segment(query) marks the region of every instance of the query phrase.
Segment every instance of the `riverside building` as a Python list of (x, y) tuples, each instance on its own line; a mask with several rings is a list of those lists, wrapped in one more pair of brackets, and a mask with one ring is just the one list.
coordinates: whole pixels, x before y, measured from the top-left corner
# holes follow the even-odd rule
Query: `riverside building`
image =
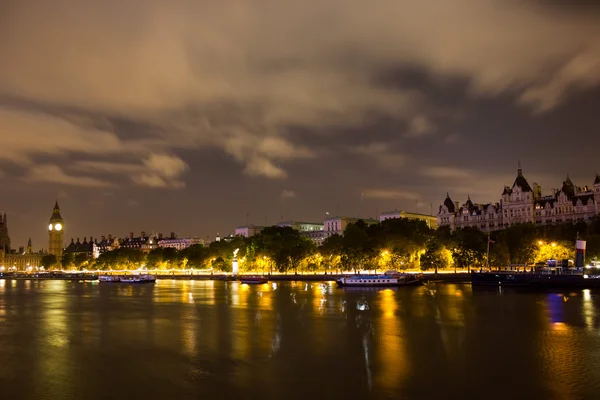
[(597, 216), (600, 211), (600, 177), (597, 173), (592, 186), (577, 187), (567, 175), (560, 190), (554, 190), (548, 195), (542, 195), (541, 187), (535, 183), (530, 185), (519, 166), (515, 180), (512, 186), (505, 186), (499, 202), (483, 204), (475, 203), (468, 197), (466, 202), (462, 205), (452, 200), (449, 193), (439, 209), (437, 220), (438, 226), (449, 226), (451, 230), (467, 227), (476, 227), (485, 232), (500, 230), (516, 224), (530, 223), (543, 225), (547, 224), (569, 222), (586, 222)]

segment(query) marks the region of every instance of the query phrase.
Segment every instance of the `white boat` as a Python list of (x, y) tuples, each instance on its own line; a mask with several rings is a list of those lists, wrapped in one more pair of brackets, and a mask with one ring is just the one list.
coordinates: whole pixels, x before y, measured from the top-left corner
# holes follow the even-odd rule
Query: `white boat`
[(423, 285), (423, 276), (419, 274), (398, 273), (394, 271), (387, 271), (386, 273), (373, 275), (356, 275), (344, 277), (341, 278), (336, 281), (339, 287), (395, 287), (402, 286)]
[(99, 275), (99, 282), (114, 283), (153, 283), (156, 281), (156, 277), (152, 275), (148, 274), (140, 274), (136, 275)]

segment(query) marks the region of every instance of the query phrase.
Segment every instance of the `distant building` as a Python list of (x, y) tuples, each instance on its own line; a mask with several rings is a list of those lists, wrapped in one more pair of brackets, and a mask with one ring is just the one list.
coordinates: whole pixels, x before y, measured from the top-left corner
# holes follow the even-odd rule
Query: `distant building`
[[(247, 238), (257, 235), (261, 231), (266, 227), (263, 226), (251, 225), (248, 225), (244, 226), (240, 226), (236, 227), (235, 232), (235, 236), (243, 236)], [(217, 237), (217, 241), (221, 240)]]
[(32, 250), (31, 239), (29, 239), (27, 249), (20, 252), (7, 252), (3, 249), (0, 249), (0, 272), (11, 270), (23, 271), (30, 270), (34, 270), (42, 267), (41, 262), (44, 255), (43, 251), (35, 254)]
[(120, 247), (120, 242), (118, 238), (114, 238), (110, 233), (107, 237), (102, 235), (100, 239), (95, 241), (97, 253), (94, 257), (95, 258), (107, 252), (112, 251)]
[(326, 238), (335, 234), (342, 235), (344, 231), (349, 224), (358, 222), (360, 219), (368, 225), (377, 224), (379, 221), (373, 219), (367, 218), (366, 219), (353, 217), (338, 216), (329, 218), (324, 220), (324, 233)]
[(281, 222), (276, 225), (282, 227), (290, 227), (301, 232), (319, 231), (323, 231), (324, 227), (323, 223), (308, 222), (288, 221), (284, 221), (286, 222)]
[(57, 202), (56, 202), (54, 207), (52, 213), (49, 223), (48, 229), (49, 235), (49, 245), (48, 250), (49, 254), (54, 254), (59, 261), (62, 257), (64, 246), (63, 238), (64, 230), (64, 221), (61, 215), (59, 206)]
[(120, 247), (140, 250), (144, 252), (149, 252), (154, 249), (158, 247), (157, 239), (156, 235), (148, 235), (143, 230), (140, 237), (134, 237), (133, 231), (125, 238), (120, 241)]
[(7, 220), (7, 216), (5, 212), (2, 217), (1, 215), (0, 218), (0, 250), (4, 250), (7, 253), (11, 251), (11, 244), (10, 237), (8, 231)]
[(589, 221), (600, 213), (600, 176), (596, 175), (592, 188), (586, 187), (578, 187), (573, 184), (568, 174), (560, 190), (553, 190), (551, 195), (542, 196), (541, 187), (535, 183), (531, 187), (519, 167), (514, 183), (511, 187), (505, 186), (499, 203), (477, 204), (472, 202), (470, 196), (462, 206), (457, 202), (453, 202), (448, 193), (439, 209), (437, 220), (439, 226), (448, 226), (452, 229), (467, 227), (476, 227), (486, 232), (503, 229), (515, 224), (530, 223), (543, 225), (552, 223)]
[(321, 230), (317, 231), (301, 231), (300, 233), (301, 235), (310, 239), (318, 246), (322, 245), (326, 237), (327, 237), (324, 230)]
[(100, 252), (98, 247), (91, 237), (88, 242), (85, 236), (83, 242), (80, 242), (80, 239), (78, 237), (76, 242), (72, 238), (70, 244), (64, 249), (64, 254), (71, 254), (75, 256), (83, 254), (90, 259), (99, 257)]
[(179, 251), (183, 250), (193, 245), (198, 244), (204, 244), (204, 240), (199, 238), (180, 238), (176, 237), (175, 233), (171, 232), (170, 236), (167, 238), (163, 238), (161, 233), (158, 236), (157, 242), (159, 247), (164, 248), (173, 248)]
[(301, 235), (310, 239), (318, 246), (322, 244), (325, 238), (324, 227), (324, 223), (308, 222), (289, 221), (285, 221), (277, 224), (277, 226), (282, 227), (290, 227), (300, 232)]
[(437, 217), (435, 216), (417, 213), (413, 213), (400, 210), (394, 210), (381, 213), (379, 217), (379, 221), (382, 222), (389, 219), (394, 219), (403, 218), (421, 220), (425, 222), (430, 229), (436, 229), (438, 225)]

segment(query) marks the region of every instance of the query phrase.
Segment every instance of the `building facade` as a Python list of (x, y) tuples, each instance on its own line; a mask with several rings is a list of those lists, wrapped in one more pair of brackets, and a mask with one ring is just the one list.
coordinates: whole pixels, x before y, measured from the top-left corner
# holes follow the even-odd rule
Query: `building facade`
[(324, 230), (324, 224), (322, 223), (303, 222), (293, 221), (284, 221), (286, 222), (281, 222), (276, 225), (282, 227), (290, 227), (301, 232), (322, 231)]
[(120, 241), (120, 247), (133, 249), (140, 250), (144, 252), (149, 252), (158, 247), (158, 240), (157, 235), (152, 234), (148, 236), (145, 231), (142, 231), (140, 237), (134, 237), (134, 233), (132, 232), (125, 238)]
[[(263, 226), (251, 225), (248, 225), (244, 226), (240, 226), (236, 227), (235, 232), (235, 236), (243, 236), (247, 238), (257, 235), (261, 231), (266, 227)], [(219, 238), (217, 241), (220, 240)]]
[(391, 211), (384, 212), (379, 215), (379, 221), (382, 222), (389, 219), (394, 219), (403, 218), (415, 220), (421, 220), (425, 222), (430, 229), (436, 229), (438, 225), (438, 221), (436, 216), (429, 215), (417, 213), (413, 213), (400, 210), (395, 210)]
[(50, 219), (48, 228), (49, 236), (49, 243), (48, 250), (49, 254), (55, 255), (58, 260), (62, 258), (64, 242), (63, 243), (64, 226), (64, 221), (61, 215), (59, 206), (57, 202), (56, 202)]
[(2, 217), (1, 215), (0, 218), (0, 250), (4, 250), (7, 253), (11, 251), (11, 244), (10, 237), (8, 231), (7, 220), (7, 216), (5, 212)]
[(72, 238), (70, 243), (64, 250), (64, 254), (72, 254), (74, 257), (78, 255), (84, 255), (90, 259), (98, 257), (100, 253), (99, 248), (92, 238), (88, 241), (86, 236), (82, 243), (78, 237), (76, 243)]
[(551, 194), (543, 197), (541, 187), (537, 184), (530, 185), (524, 176), (521, 168), (519, 168), (513, 185), (504, 187), (499, 203), (476, 204), (472, 202), (469, 196), (463, 205), (453, 201), (448, 194), (439, 209), (437, 217), (438, 226), (449, 226), (451, 230), (467, 227), (476, 227), (485, 232), (503, 229), (512, 225), (525, 223), (542, 224), (550, 224), (554, 223), (588, 221), (597, 216), (600, 211), (600, 176), (596, 175), (594, 182), (591, 188), (587, 186), (579, 187), (574, 184), (568, 175), (564, 181), (560, 190), (553, 190)]
[(358, 222), (360, 219), (368, 225), (375, 224), (379, 222), (379, 221), (370, 218), (365, 219), (353, 217), (339, 216), (324, 219), (324, 233), (326, 238), (335, 234), (342, 235), (344, 231), (349, 224)]
[(168, 238), (163, 238), (160, 233), (157, 240), (158, 242), (158, 246), (162, 248), (173, 248), (179, 251), (183, 250), (193, 245), (200, 244), (204, 245), (204, 240), (199, 238), (178, 238), (173, 231)]
[(42, 267), (42, 259), (45, 254), (43, 252), (35, 253), (32, 250), (31, 238), (29, 240), (26, 250), (19, 252), (7, 252), (3, 249), (0, 249), (0, 272), (5, 271), (30, 271), (37, 270)]

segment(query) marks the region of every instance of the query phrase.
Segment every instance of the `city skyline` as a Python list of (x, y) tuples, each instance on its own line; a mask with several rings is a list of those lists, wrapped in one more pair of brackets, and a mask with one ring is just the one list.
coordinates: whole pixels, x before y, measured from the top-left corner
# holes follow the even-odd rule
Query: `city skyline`
[[(395, 211), (403, 211), (409, 213), (414, 213), (437, 217), (445, 200), (429, 203), (429, 207), (421, 202), (405, 208), (393, 207), (394, 202), (390, 202), (391, 206), (387, 209), (375, 208), (373, 213), (369, 214), (369, 209), (373, 210), (372, 205), (365, 207), (365, 196), (361, 193), (355, 214), (330, 211), (323, 212), (320, 216), (312, 218), (288, 218), (283, 213), (274, 220), (269, 220), (269, 215), (251, 217), (248, 212), (242, 216), (244, 222), (240, 221), (221, 230), (204, 234), (199, 234), (194, 231), (188, 232), (181, 232), (169, 228), (163, 229), (138, 229), (131, 227), (122, 232), (112, 233), (116, 230), (109, 228), (107, 232), (93, 233), (87, 235), (83, 233), (69, 232), (69, 222), (65, 222), (65, 234), (63, 242), (65, 246), (73, 240), (79, 240), (83, 242), (84, 238), (94, 238), (99, 239), (103, 236), (111, 235), (116, 238), (124, 238), (132, 234), (136, 237), (141, 236), (143, 232), (147, 235), (156, 234), (170, 235), (174, 234), (178, 237), (191, 237), (201, 239), (214, 240), (217, 235), (222, 236), (235, 235), (236, 228), (248, 226), (269, 226), (287, 222), (307, 221), (320, 223), (329, 218), (344, 216), (345, 217), (379, 220), (382, 214)], [(547, 197), (552, 194), (559, 191), (565, 182), (544, 187), (532, 176), (531, 183), (543, 191), (542, 196)], [(571, 175), (567, 173), (565, 179), (572, 181), (576, 188), (592, 188), (598, 181), (600, 175), (596, 173), (590, 182), (582, 182), (571, 179)], [(464, 200), (451, 196), (460, 207), (465, 199), (479, 205), (496, 204), (497, 202), (484, 199), (472, 198), (468, 193)], [(10, 239), (14, 243), (13, 250), (25, 245), (13, 239), (13, 230), (9, 229)], [(42, 246), (34, 245), (35, 250), (47, 250), (47, 241), (41, 240)], [(37, 236), (29, 234), (26, 238), (26, 242)], [(521, 175), (521, 162), (518, 161), (518, 174)], [(78, 221), (80, 226), (85, 226), (85, 221)], [(502, 188), (510, 188), (512, 184), (506, 184)], [(337, 204), (335, 209), (340, 210), (341, 205)], [(261, 222), (259, 217), (266, 218)], [(56, 200), (55, 207), (59, 206)], [(17, 227), (17, 231), (23, 230)], [(448, 190), (446, 196), (450, 195)], [(363, 213), (367, 209), (367, 214)], [(47, 228), (47, 224), (43, 225)]]
[(0, 30), (0, 180), (3, 189), (0, 210), (7, 213), (13, 249), (32, 239), (35, 249), (47, 247), (47, 221), (56, 198), (65, 217), (65, 239), (144, 231), (169, 232), (203, 237), (229, 233), (242, 223), (271, 224), (286, 220), (310, 221), (334, 214), (369, 217), (394, 208), (435, 214), (447, 191), (454, 200), (497, 201), (499, 188), (512, 183), (519, 158), (527, 176), (548, 191), (559, 186), (567, 173), (577, 185), (590, 185), (600, 168), (595, 162), (600, 122), (595, 117), (600, 101), (600, 7), (579, 2), (458, 1), (433, 7), (416, 2), (381, 0), (376, 6), (354, 0), (311, 1), (300, 6), (271, 0), (259, 4), (186, 2), (103, 2), (60, 0), (57, 4), (36, 0), (8, 4)]

